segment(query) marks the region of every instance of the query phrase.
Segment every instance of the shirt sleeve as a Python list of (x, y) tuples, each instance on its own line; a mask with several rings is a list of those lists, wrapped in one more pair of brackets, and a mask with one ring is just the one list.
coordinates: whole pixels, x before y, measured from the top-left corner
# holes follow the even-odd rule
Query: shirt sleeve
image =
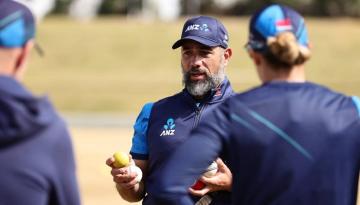
[(359, 116), (360, 118), (360, 99), (356, 96), (352, 96), (352, 100), (355, 105), (355, 106), (357, 109)]
[(151, 112), (153, 105), (153, 103), (148, 103), (143, 106), (143, 107), (140, 113), (137, 118), (135, 123), (133, 127), (134, 129), (134, 134), (132, 140), (132, 146), (130, 152), (130, 153), (134, 159), (147, 160), (148, 158), (148, 153), (149, 155), (147, 136), (146, 136)]

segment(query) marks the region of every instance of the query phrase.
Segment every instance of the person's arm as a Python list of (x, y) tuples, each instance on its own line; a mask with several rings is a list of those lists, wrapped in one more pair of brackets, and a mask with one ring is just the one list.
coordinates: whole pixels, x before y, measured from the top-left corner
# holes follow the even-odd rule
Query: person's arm
[(141, 182), (136, 181), (136, 173), (127, 173), (127, 168), (116, 168), (113, 166), (114, 158), (110, 157), (105, 163), (112, 168), (111, 173), (113, 177), (113, 180), (116, 184), (116, 188), (121, 197), (125, 200), (131, 202), (136, 202), (142, 200), (146, 192), (145, 188), (145, 184), (147, 173), (148, 159), (148, 155), (147, 130), (151, 111), (153, 104), (148, 102), (143, 108), (136, 120), (134, 127), (134, 135), (132, 141), (132, 145), (130, 153), (132, 158), (134, 159), (135, 165), (139, 167), (142, 171), (143, 175)]
[(52, 157), (51, 161), (54, 167), (53, 176), (54, 183), (53, 188), (49, 197), (49, 204), (60, 205), (64, 205), (68, 204), (79, 205), (81, 204), (80, 199), (80, 193), (78, 188), (78, 184), (76, 174), (76, 166), (73, 148), (70, 136), (63, 122), (59, 119), (59, 124), (55, 125), (51, 135), (52, 139), (54, 139), (54, 144), (52, 148)]
[(137, 199), (134, 201), (139, 201), (143, 199), (145, 195), (145, 181), (147, 173), (146, 174), (147, 167), (148, 165), (147, 160), (134, 160), (137, 167), (138, 166), (142, 171), (143, 175), (142, 180), (138, 183), (133, 188), (123, 187), (121, 183), (117, 183), (116, 187), (119, 193), (125, 200), (128, 199), (127, 201), (131, 201), (131, 199)]
[(200, 123), (198, 127), (192, 132), (190, 137), (181, 145), (179, 147), (164, 166), (162, 173), (163, 178), (159, 178), (159, 189), (152, 193), (157, 200), (158, 204), (178, 204), (189, 205), (193, 203), (188, 194), (188, 189), (209, 165), (213, 161), (218, 157), (222, 149), (223, 145), (230, 135), (228, 127), (229, 120), (229, 116), (224, 109), (225, 106), (219, 106), (219, 108), (214, 110), (214, 111), (206, 116), (207, 121)]
[(131, 202), (137, 202), (141, 200), (142, 200), (145, 195), (145, 188), (144, 183), (146, 176), (147, 160), (133, 160), (135, 161), (135, 165), (139, 167), (142, 171), (143, 173), (143, 177), (141, 181), (140, 182), (136, 181), (136, 178), (137, 174), (135, 173), (127, 173), (128, 169), (126, 167), (124, 168), (115, 168), (113, 165), (114, 161), (115, 161), (113, 157), (112, 157), (107, 160), (106, 164), (111, 167), (112, 167), (111, 173), (113, 177), (113, 181), (115, 182), (117, 191), (124, 200)]

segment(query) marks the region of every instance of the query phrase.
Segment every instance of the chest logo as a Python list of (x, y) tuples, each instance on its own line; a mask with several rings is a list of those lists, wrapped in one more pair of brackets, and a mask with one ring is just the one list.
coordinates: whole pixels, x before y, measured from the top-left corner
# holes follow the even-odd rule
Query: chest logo
[(163, 131), (161, 132), (160, 136), (170, 136), (175, 135), (175, 125), (174, 120), (175, 119), (169, 118), (166, 123), (163, 127)]

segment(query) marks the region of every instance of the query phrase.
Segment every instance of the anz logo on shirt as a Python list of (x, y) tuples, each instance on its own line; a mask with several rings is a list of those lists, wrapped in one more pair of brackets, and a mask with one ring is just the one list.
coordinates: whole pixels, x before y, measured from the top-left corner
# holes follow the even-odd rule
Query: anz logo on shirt
[(163, 129), (164, 129), (160, 135), (161, 136), (171, 136), (175, 135), (175, 126), (174, 119), (170, 118), (169, 118), (166, 123), (163, 127)]

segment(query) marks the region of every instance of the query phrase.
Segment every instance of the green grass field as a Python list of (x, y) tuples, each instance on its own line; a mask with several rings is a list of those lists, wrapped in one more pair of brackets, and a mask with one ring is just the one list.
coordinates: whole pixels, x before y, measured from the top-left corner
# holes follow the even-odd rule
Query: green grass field
[[(50, 17), (39, 25), (38, 41), (46, 52), (46, 56), (42, 58), (33, 53), (29, 71), (25, 80), (27, 85), (38, 94), (48, 94), (58, 108), (64, 112), (101, 112), (124, 113), (136, 113), (145, 102), (153, 101), (176, 92), (182, 88), (181, 81), (179, 51), (171, 49), (172, 43), (179, 38), (184, 18), (172, 23), (152, 22), (147, 22), (136, 19), (130, 19), (115, 17), (101, 18), (89, 23), (74, 22), (64, 17)], [(360, 21), (348, 19), (309, 19), (308, 23), (310, 36), (313, 48), (313, 57), (307, 66), (308, 80), (319, 82), (350, 95), (360, 95)], [(233, 49), (233, 58), (227, 70), (230, 79), (236, 91), (243, 91), (259, 83), (252, 65), (243, 47), (247, 38), (247, 18), (220, 18), (229, 30), (230, 36), (230, 44)]]

